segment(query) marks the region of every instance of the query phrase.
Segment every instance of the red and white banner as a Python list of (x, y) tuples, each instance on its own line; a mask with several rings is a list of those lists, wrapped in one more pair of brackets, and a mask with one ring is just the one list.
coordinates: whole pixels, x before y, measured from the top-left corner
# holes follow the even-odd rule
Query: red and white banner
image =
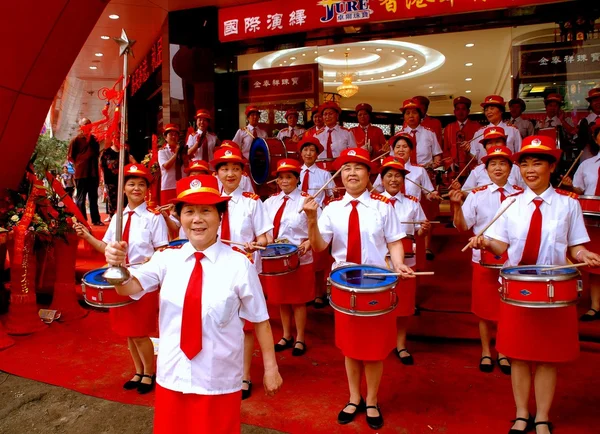
[(335, 26), (359, 25), (366, 22), (394, 21), (422, 17), (455, 14), (559, 2), (561, 0), (317, 0), (289, 1), (276, 0), (265, 2), (219, 9), (219, 40), (225, 42), (254, 38), (259, 38), (307, 31)]

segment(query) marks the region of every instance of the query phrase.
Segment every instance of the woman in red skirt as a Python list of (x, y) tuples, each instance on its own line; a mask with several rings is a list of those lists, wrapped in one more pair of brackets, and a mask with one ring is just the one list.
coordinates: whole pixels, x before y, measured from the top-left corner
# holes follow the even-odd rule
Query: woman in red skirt
[[(306, 214), (302, 212), (304, 200), (309, 195), (297, 189), (301, 168), (297, 160), (293, 159), (283, 159), (278, 162), (277, 169), (273, 175), (277, 177), (277, 183), (281, 191), (271, 196), (263, 203), (269, 217), (273, 222), (274, 229), (267, 234), (270, 243), (277, 243), (281, 242), (298, 246), (300, 258), (300, 267), (294, 272), (275, 276), (261, 275), (261, 281), (266, 294), (268, 294), (268, 302), (280, 306), (280, 312), (283, 329), (283, 337), (275, 346), (275, 351), (279, 352), (293, 347), (292, 356), (301, 356), (306, 352), (305, 333), (307, 314), (306, 303), (313, 300), (315, 295), (315, 276), (313, 268), (313, 258), (308, 239), (308, 232)], [(296, 324), (296, 338), (294, 342), (292, 333), (292, 315)]]
[[(460, 190), (454, 189), (450, 191), (450, 199), (454, 205), (454, 225), (461, 232), (472, 231), (478, 233), (487, 226), (497, 213), (506, 197), (523, 190), (507, 182), (513, 165), (512, 158), (512, 152), (505, 146), (493, 146), (488, 149), (487, 154), (482, 160), (493, 185), (482, 186), (469, 193), (461, 209), (463, 194)], [(497, 257), (486, 251), (473, 250), (472, 257), (472, 303), (471, 311), (480, 318), (479, 323), (479, 329), (482, 348), (482, 354), (479, 364), (480, 372), (491, 373), (494, 367), (490, 346), (492, 337), (491, 331), (498, 319), (500, 304), (499, 285), (499, 269), (506, 260), (506, 254)], [(500, 371), (509, 376), (512, 370), (509, 361), (502, 353), (498, 353), (497, 361)]]
[[(337, 268), (345, 263), (366, 264), (387, 268), (386, 257), (389, 251), (394, 271), (400, 273), (402, 278), (408, 277), (412, 270), (403, 263), (404, 252), (401, 239), (407, 235), (401, 229), (389, 200), (378, 194), (370, 194), (367, 189), (370, 171), (374, 169), (369, 152), (361, 148), (351, 148), (342, 151), (334, 163), (336, 169), (342, 168), (341, 175), (346, 192), (344, 196), (329, 203), (318, 217), (319, 203), (312, 197), (307, 197), (304, 206), (308, 221), (308, 232), (311, 245), (315, 251), (323, 251), (332, 243), (332, 255), (335, 261), (333, 268)], [(375, 430), (381, 428), (384, 422), (378, 403), (377, 395), (383, 372), (383, 361), (395, 346), (396, 330), (396, 316), (393, 312), (372, 317), (364, 317), (345, 314), (335, 310), (335, 343), (345, 356), (345, 366), (351, 397), (338, 416), (338, 423), (345, 424), (352, 422), (358, 412), (365, 411), (368, 425)], [(367, 386), (366, 401), (362, 398), (360, 388), (363, 368)]]
[[(173, 201), (189, 242), (178, 248), (170, 248), (158, 253), (148, 262), (132, 272), (132, 277), (121, 285), (116, 286), (117, 293), (141, 300), (161, 289), (159, 326), (161, 342), (159, 347), (154, 426), (155, 434), (239, 433), (241, 429), (240, 413), (244, 339), (243, 321), (255, 322), (255, 331), (261, 350), (264, 368), (264, 387), (267, 394), (274, 395), (282, 384), (273, 347), (273, 340), (266, 306), (256, 269), (242, 250), (222, 243), (217, 236), (221, 219), (231, 198), (220, 195), (216, 178), (208, 174), (181, 179), (177, 184), (177, 195)], [(128, 244), (111, 242), (105, 253), (108, 264), (123, 264)]]
[[(561, 153), (551, 138), (544, 136), (531, 136), (524, 139), (522, 149), (513, 155), (513, 161), (518, 164), (527, 188), (514, 196), (515, 201), (499, 218), (485, 235), (471, 238), (470, 245), (474, 248), (483, 249), (499, 256), (507, 252), (508, 256), (507, 265), (563, 265), (567, 263), (567, 253), (578, 262), (584, 262), (593, 267), (600, 266), (600, 256), (586, 249), (584, 245), (589, 239), (584, 223), (581, 208), (575, 194), (555, 189), (550, 185), (550, 177), (555, 168)], [(575, 360), (579, 354), (578, 325), (576, 306), (572, 305), (556, 308), (528, 308), (502, 302), (500, 308), (496, 349), (512, 359), (512, 387), (517, 410), (517, 416), (509, 433), (514, 434), (526, 432), (535, 428), (537, 434), (547, 434), (552, 432), (552, 425), (549, 421), (549, 414), (556, 386), (558, 364)], [(535, 418), (530, 413), (528, 407), (533, 370), (536, 410)]]
[[(148, 210), (145, 200), (146, 192), (153, 177), (142, 164), (130, 164), (124, 167), (124, 192), (129, 202), (123, 212), (123, 222), (124, 226), (122, 239), (128, 242), (127, 263), (147, 262), (159, 248), (168, 245), (168, 230), (162, 215)], [(147, 393), (154, 389), (155, 374), (154, 348), (149, 336), (156, 332), (158, 301), (158, 292), (149, 297), (124, 306), (109, 309), (111, 327), (114, 332), (127, 338), (128, 346), (135, 368), (135, 375), (122, 386), (128, 390), (136, 390), (142, 394)], [(74, 224), (77, 234), (93, 246), (97, 251), (104, 253), (108, 243), (115, 240), (116, 219), (112, 219), (102, 241), (98, 240), (79, 223)]]

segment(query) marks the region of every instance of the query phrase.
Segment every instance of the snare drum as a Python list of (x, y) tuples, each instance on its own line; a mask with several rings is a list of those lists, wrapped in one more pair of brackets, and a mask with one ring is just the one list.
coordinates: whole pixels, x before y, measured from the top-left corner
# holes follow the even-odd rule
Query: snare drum
[(481, 250), (481, 258), (479, 262), (482, 267), (496, 269), (501, 269), (508, 258), (508, 256), (506, 252), (499, 256), (494, 254), (487, 250)]
[(579, 196), (579, 200), (584, 216), (589, 217), (593, 217), (600, 218), (600, 196), (585, 196), (581, 195), (583, 196)]
[(503, 268), (500, 273), (502, 280), (501, 299), (505, 303), (528, 308), (559, 308), (576, 304), (582, 288), (582, 282), (579, 278), (580, 274), (575, 268), (545, 271), (552, 266), (537, 265), (527, 266), (516, 266)]
[(550, 266), (508, 266), (501, 271), (502, 282), (496, 349), (508, 357), (521, 360), (553, 363), (573, 361), (579, 356), (578, 318), (575, 304), (581, 287), (578, 270), (574, 268), (549, 271), (543, 271)]
[(297, 270), (299, 266), (299, 252), (297, 246), (290, 244), (285, 244), (269, 244), (265, 250), (261, 250), (260, 254), (262, 266), (262, 274), (267, 275), (278, 275), (291, 273)]
[(124, 296), (117, 294), (115, 288), (106, 281), (102, 274), (108, 269), (106, 267), (101, 269), (93, 270), (88, 272), (83, 276), (82, 283), (82, 292), (86, 303), (92, 306), (102, 308), (112, 308), (124, 306), (135, 302), (128, 296)]
[(390, 271), (384, 268), (366, 265), (350, 265), (337, 268), (332, 271), (329, 280), (329, 294), (330, 304), (334, 308), (335, 324), (335, 336), (336, 346), (341, 349), (345, 356), (358, 360), (378, 361), (386, 358), (395, 346), (396, 336), (396, 316), (392, 313), (398, 303), (395, 291), (398, 279), (395, 275), (371, 277), (364, 276), (366, 272), (385, 273)]
[[(595, 252), (600, 251), (600, 196), (579, 196), (579, 200), (583, 213), (586, 229), (591, 240), (589, 248)], [(584, 270), (592, 274), (600, 274), (600, 268), (594, 268), (586, 267)]]

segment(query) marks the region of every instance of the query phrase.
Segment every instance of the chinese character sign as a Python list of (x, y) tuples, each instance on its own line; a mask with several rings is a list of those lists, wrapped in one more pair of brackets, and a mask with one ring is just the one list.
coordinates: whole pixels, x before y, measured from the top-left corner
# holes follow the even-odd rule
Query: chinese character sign
[(566, 43), (552, 44), (538, 44), (515, 47), (516, 54), (515, 58), (519, 60), (519, 77), (523, 80), (546, 77), (565, 77), (569, 76), (581, 78), (596, 78), (600, 72), (600, 43), (596, 41), (590, 41), (582, 45)]
[(315, 0), (293, 1), (272, 0), (265, 2), (219, 9), (219, 38), (221, 42), (273, 36), (289, 33), (302, 32), (335, 26), (343, 26), (368, 22), (378, 22), (471, 12), (482, 10), (501, 9), (556, 2), (558, 0)]
[(152, 46), (150, 50), (130, 77), (131, 95), (134, 95), (148, 79), (152, 73), (162, 65), (162, 59), (163, 55), (162, 50), (162, 38), (159, 38)]
[(322, 93), (322, 82), (319, 78), (321, 74), (318, 64), (305, 65), (258, 70), (244, 71), (239, 73), (239, 101), (243, 103), (252, 102), (268, 101), (303, 98), (319, 98), (319, 93)]

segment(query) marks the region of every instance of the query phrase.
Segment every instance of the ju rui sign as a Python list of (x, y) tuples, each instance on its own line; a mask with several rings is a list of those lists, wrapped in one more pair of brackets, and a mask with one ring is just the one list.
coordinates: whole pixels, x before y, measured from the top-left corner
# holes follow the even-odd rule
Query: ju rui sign
[(321, 28), (329, 28), (333, 26), (359, 25), (370, 22), (394, 21), (413, 18), (463, 13), (551, 3), (555, 3), (560, 0), (314, 0), (292, 1), (276, 0), (272, 1), (219, 9), (219, 40), (223, 42), (266, 37), (289, 33), (304, 32)]

